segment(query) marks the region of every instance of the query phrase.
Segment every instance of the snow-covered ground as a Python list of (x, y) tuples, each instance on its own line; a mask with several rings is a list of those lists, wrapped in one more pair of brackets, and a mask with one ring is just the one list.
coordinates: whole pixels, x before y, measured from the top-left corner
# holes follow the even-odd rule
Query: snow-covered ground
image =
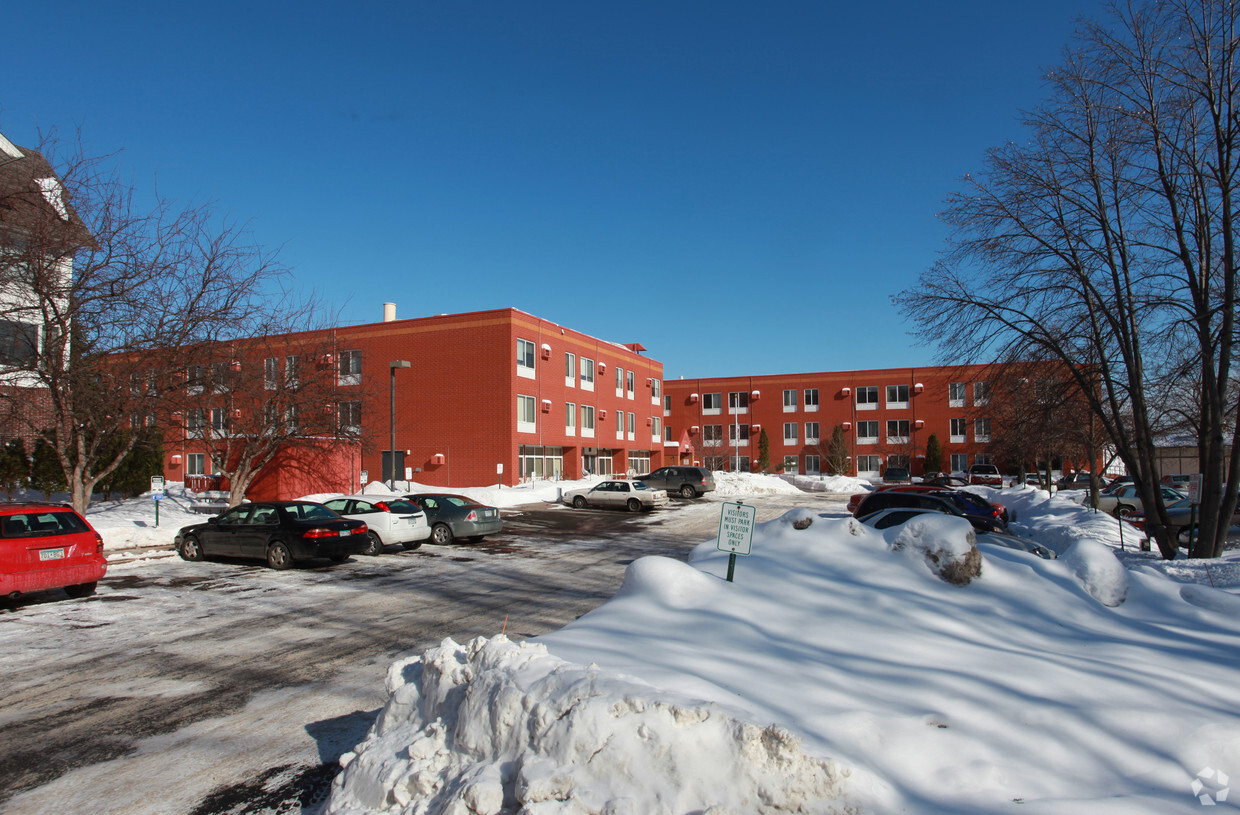
[(1019, 804), (1021, 813), (1169, 813), (1226, 801), (1230, 775), (1240, 773), (1240, 673), (1240, 552), (1210, 563), (1173, 561), (1136, 549), (1136, 531), (1128, 527), (1121, 545), (1119, 522), (1035, 489), (981, 490), (1015, 510), (1023, 531), (1061, 552), (1058, 561), (984, 546), (981, 576), (963, 587), (940, 580), (920, 547), (958, 552), (969, 527), (938, 524), (876, 532), (838, 514), (799, 509), (758, 525), (750, 556), (738, 558), (734, 583), (725, 581), (729, 558), (711, 540), (696, 548), (690, 564), (656, 557), (635, 561), (617, 597), (556, 633), (520, 643), (497, 637), (441, 646), (390, 667), (388, 703), (368, 739), (346, 758), (328, 811), (339, 813), (674, 813), (841, 812), (990, 813)]
[[(1226, 803), (1231, 778), (1240, 773), (1240, 550), (1211, 561), (1166, 560), (1139, 549), (1136, 529), (1038, 489), (976, 489), (1014, 512), (1016, 530), (1060, 552), (1058, 561), (984, 546), (981, 575), (963, 587), (941, 581), (923, 551), (958, 552), (967, 530), (936, 525), (877, 533), (817, 503), (758, 524), (750, 556), (737, 558), (734, 583), (725, 581), (729, 559), (710, 540), (697, 547), (689, 564), (659, 557), (636, 560), (616, 598), (556, 633), (516, 643), (501, 636), (441, 646), (390, 666), (389, 701), (368, 739), (347, 755), (328, 810), (337, 813), (672, 813), (841, 812), (988, 813), (1019, 804), (1021, 813), (1169, 813)], [(151, 499), (94, 505), (88, 517), (104, 536), (111, 558), (137, 557), (134, 546), (168, 546), (177, 526), (202, 519), (172, 484), (155, 530)], [(503, 508), (549, 500), (578, 482), (455, 490)], [(789, 479), (718, 474), (717, 500), (798, 493)], [(850, 479), (816, 489), (847, 495), (867, 486)]]

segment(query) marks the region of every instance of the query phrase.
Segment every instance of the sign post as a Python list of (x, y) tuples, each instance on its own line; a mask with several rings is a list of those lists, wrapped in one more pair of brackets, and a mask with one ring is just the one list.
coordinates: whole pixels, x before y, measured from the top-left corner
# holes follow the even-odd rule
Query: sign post
[(155, 503), (155, 526), (159, 527), (159, 510), (160, 502), (164, 496), (164, 489), (165, 481), (163, 476), (152, 476), (150, 479), (150, 490), (152, 498)]
[(733, 582), (737, 554), (748, 556), (751, 552), (752, 536), (757, 508), (737, 502), (736, 504), (722, 504), (717, 549), (729, 553), (729, 560), (727, 582)]

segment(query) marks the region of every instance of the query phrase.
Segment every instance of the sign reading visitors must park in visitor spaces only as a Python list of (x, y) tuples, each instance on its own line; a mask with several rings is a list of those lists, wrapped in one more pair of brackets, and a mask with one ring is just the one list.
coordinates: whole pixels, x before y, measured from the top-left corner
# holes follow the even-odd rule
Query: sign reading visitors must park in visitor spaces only
[(739, 503), (726, 503), (722, 505), (717, 548), (729, 553), (728, 582), (733, 582), (736, 554), (749, 555), (751, 551), (752, 538), (757, 508)]

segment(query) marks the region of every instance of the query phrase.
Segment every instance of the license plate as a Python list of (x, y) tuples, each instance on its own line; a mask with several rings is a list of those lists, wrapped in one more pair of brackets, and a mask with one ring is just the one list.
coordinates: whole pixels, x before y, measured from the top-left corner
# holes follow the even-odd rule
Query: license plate
[(354, 532), (350, 529), (343, 529), (339, 531), (339, 536), (351, 536)]
[(40, 561), (45, 561), (59, 559), (63, 559), (65, 556), (65, 551), (62, 547), (57, 549), (48, 549), (39, 551), (39, 557)]

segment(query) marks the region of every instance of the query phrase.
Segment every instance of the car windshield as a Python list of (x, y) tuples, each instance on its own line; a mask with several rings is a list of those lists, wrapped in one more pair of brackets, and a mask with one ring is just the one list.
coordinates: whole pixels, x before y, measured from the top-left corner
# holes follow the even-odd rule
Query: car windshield
[(634, 489), (639, 490), (646, 490), (653, 489), (645, 483), (641, 481), (633, 481), (632, 484)]
[(73, 532), (81, 532), (86, 530), (86, 526), (75, 513), (47, 511), (4, 516), (2, 527), (3, 537), (31, 537), (55, 535)]
[(482, 504), (463, 496), (447, 495), (440, 497), (443, 501), (461, 507), (471, 507), (482, 506)]

